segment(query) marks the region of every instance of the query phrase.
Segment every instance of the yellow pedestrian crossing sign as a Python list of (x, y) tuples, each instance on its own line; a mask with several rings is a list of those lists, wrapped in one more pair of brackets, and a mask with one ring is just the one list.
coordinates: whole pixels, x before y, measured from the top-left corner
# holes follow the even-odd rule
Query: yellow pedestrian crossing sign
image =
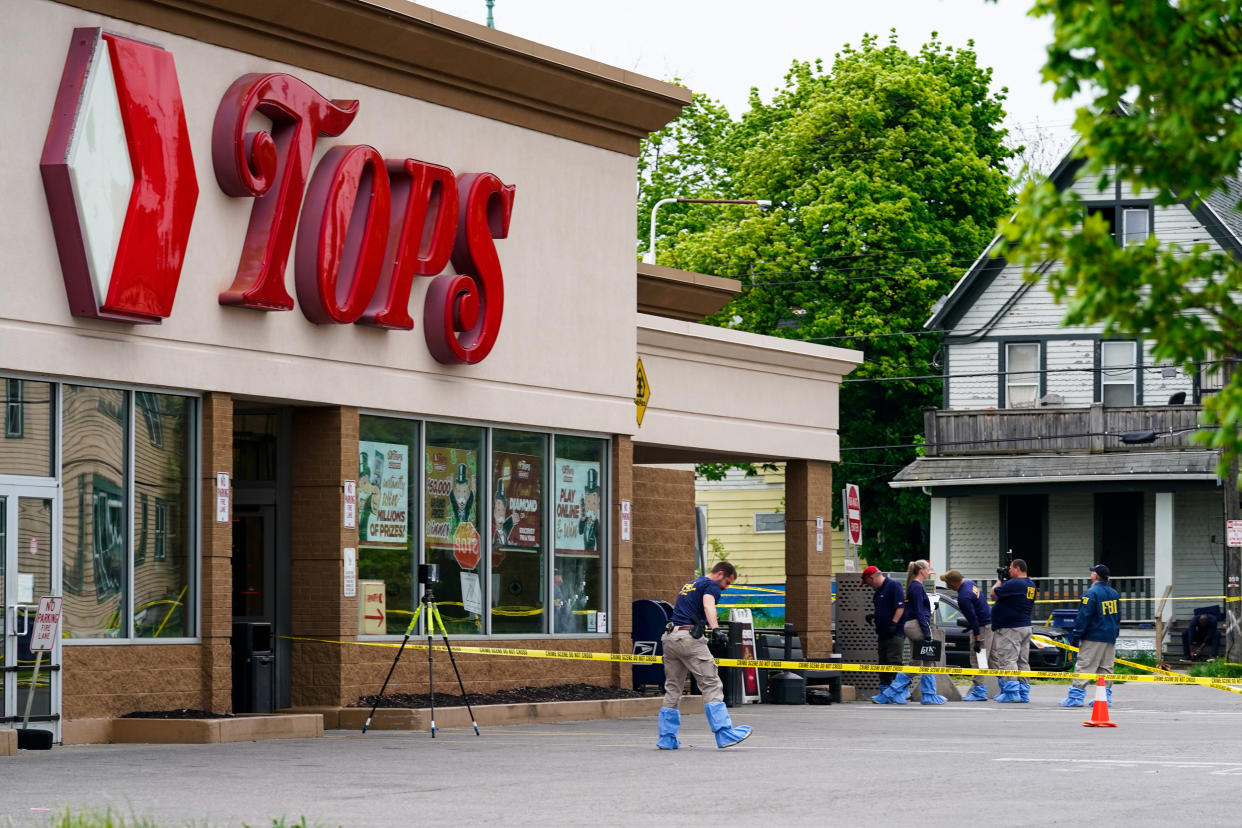
[(636, 405), (637, 424), (640, 428), (642, 423), (650, 396), (650, 389), (641, 358), (637, 359), (636, 386), (636, 392), (634, 400)]

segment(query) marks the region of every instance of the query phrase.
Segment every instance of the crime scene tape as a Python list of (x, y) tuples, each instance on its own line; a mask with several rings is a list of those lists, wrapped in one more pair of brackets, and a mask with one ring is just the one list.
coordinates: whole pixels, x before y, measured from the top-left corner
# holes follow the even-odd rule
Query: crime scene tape
[[(1033, 678), (1045, 678), (1067, 681), (1081, 679), (1094, 680), (1102, 676), (1107, 680), (1202, 685), (1242, 694), (1241, 690), (1218, 678), (1191, 677), (1178, 674), (1144, 675), (1126, 675), (1040, 671), (992, 670), (952, 667), (925, 667), (825, 662), (716, 658), (717, 666), (785, 670), (931, 674)], [(662, 657), (649, 655), (513, 648), (483, 647), (464, 645), (452, 645), (452, 652), (512, 657), (656, 664), (662, 663)], [(294, 636), (279, 636), (288, 640), (326, 644), (397, 648), (403, 645), (393, 642), (347, 641)], [(427, 650), (428, 644), (405, 643), (405, 649)], [(436, 643), (431, 649), (445, 652), (448, 648)]]

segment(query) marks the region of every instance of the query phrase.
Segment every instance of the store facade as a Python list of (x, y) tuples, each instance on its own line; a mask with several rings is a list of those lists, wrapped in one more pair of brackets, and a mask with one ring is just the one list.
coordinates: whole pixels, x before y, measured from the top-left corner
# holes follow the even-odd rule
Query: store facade
[[(245, 2), (33, 1), (5, 10), (4, 55), (7, 111), (26, 113), (3, 124), (7, 263), (0, 335), (6, 435), (0, 443), (0, 595), (4, 595), (4, 711), (11, 723), (27, 705), (65, 742), (98, 741), (108, 718), (135, 710), (341, 707), (377, 690), (394, 651), (355, 644), (399, 641), (418, 606), (418, 564), (439, 564), (438, 604), (451, 637), (627, 653), (633, 560), (628, 525), (635, 457), (644, 444), (632, 400), (639, 340), (686, 338), (636, 314), (633, 227), (634, 158), (640, 138), (677, 115), (689, 92), (403, 3), (270, 2), (261, 22)], [(773, 373), (804, 376), (811, 450), (790, 452), (789, 430), (774, 422), (739, 453), (789, 457), (822, 475), (835, 457), (836, 385), (860, 355), (825, 348)], [(629, 673), (620, 664), (474, 658), (458, 658), (476, 690), (567, 681), (623, 684)], [(699, 404), (654, 418), (650, 455), (727, 454), (745, 423), (704, 431), (719, 412)], [(28, 622), (39, 597), (64, 595), (62, 631), (49, 679), (29, 680)], [(270, 684), (240, 695), (234, 633), (240, 626), (271, 649)], [(754, 372), (753, 354), (735, 366), (723, 364), (762, 343), (718, 342), (723, 370)], [(409, 658), (394, 677), (394, 689), (426, 687), (425, 664)], [(660, 352), (670, 383), (695, 364)]]

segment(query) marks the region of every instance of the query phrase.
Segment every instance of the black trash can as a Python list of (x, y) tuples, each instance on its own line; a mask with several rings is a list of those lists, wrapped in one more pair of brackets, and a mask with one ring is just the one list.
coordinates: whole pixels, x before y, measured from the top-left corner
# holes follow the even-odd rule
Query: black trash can
[(273, 713), (273, 661), (271, 624), (267, 622), (234, 622), (233, 627), (232, 645), (233, 661), (233, 713)]

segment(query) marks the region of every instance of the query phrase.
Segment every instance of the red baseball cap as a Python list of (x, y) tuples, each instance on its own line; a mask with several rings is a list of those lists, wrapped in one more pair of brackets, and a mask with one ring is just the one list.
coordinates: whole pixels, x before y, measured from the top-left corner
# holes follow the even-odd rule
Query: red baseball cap
[(870, 576), (879, 572), (879, 568), (873, 565), (865, 568), (862, 573), (861, 578), (864, 584)]

